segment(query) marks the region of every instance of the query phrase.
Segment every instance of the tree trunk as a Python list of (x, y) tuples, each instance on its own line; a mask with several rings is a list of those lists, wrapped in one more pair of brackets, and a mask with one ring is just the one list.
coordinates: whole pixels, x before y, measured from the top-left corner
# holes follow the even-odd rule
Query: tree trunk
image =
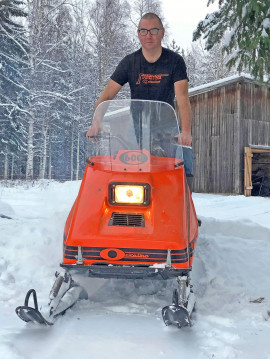
[(33, 167), (34, 153), (33, 144), (34, 126), (34, 121), (32, 115), (29, 120), (28, 136), (27, 151), (27, 156), (26, 175), (26, 179), (33, 179)]
[(12, 153), (11, 169), (11, 172), (10, 179), (13, 180), (14, 174), (14, 153)]
[(74, 146), (73, 142), (74, 140), (74, 122), (73, 120), (72, 126), (71, 141), (71, 159), (70, 166), (71, 164), (70, 180), (73, 181), (73, 160), (74, 154), (73, 156)]
[(5, 155), (4, 166), (4, 179), (7, 180), (8, 178), (8, 148), (6, 147)]
[(51, 146), (51, 128), (49, 131), (49, 141), (48, 148), (49, 152), (48, 156), (49, 154), (48, 167), (48, 178), (51, 179), (52, 177), (52, 161)]
[(48, 127), (44, 125), (43, 124), (42, 130), (43, 144), (42, 149), (42, 153), (40, 159), (40, 173), (39, 177), (40, 179), (44, 179), (45, 178), (46, 166), (47, 160), (46, 162), (47, 150), (47, 135)]
[(78, 127), (77, 140), (77, 149), (76, 164), (76, 180), (80, 179), (79, 178), (79, 171), (80, 165), (79, 167), (80, 151), (80, 132)]

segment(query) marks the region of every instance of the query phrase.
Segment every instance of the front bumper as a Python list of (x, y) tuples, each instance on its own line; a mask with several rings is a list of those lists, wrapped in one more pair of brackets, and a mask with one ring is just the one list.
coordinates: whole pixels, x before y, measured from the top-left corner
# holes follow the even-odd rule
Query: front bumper
[(81, 265), (73, 264), (75, 265), (60, 264), (61, 267), (69, 271), (70, 270), (75, 271), (79, 273), (87, 273), (88, 277), (105, 278), (113, 278), (136, 279), (144, 279), (149, 278), (166, 280), (180, 276), (187, 275), (191, 269), (176, 269), (172, 267), (159, 268), (155, 267), (143, 266), (122, 266), (104, 263), (105, 264), (91, 265)]

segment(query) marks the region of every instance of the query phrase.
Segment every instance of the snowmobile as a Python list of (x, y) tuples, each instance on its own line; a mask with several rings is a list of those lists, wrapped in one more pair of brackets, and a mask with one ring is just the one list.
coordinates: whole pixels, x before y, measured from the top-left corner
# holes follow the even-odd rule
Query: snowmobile
[[(162, 316), (166, 325), (175, 325), (180, 328), (191, 325), (191, 315), (195, 302), (195, 297), (190, 284), (190, 275), (198, 233), (198, 222), (184, 170), (183, 150), (179, 142), (179, 127), (175, 111), (169, 104), (155, 101), (135, 100), (115, 100), (102, 102), (97, 108), (94, 115), (95, 121), (99, 121), (102, 131), (89, 141), (91, 152), (87, 158), (85, 171), (77, 197), (66, 220), (63, 239), (63, 260), (61, 264), (61, 272), (56, 272), (56, 279), (49, 296), (49, 302), (46, 315), (38, 309), (36, 292), (32, 289), (27, 293), (24, 305), (16, 308), (17, 315), (26, 322), (52, 325), (58, 315), (62, 314), (80, 299), (87, 299), (87, 291), (72, 279), (71, 273), (87, 275), (91, 277), (110, 278), (143, 279), (150, 278), (164, 280), (176, 278), (177, 285), (172, 295), (172, 303), (162, 309)], [(34, 308), (29, 305), (30, 297), (34, 302)]]

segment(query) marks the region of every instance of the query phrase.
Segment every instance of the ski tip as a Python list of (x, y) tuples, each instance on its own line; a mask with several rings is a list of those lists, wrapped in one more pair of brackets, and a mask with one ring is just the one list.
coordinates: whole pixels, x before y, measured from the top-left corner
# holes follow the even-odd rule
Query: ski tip
[(46, 320), (43, 316), (38, 310), (31, 307), (25, 306), (20, 306), (15, 309), (15, 311), (16, 313), (20, 319), (28, 323), (31, 322), (37, 324), (50, 326), (54, 324)]
[(191, 324), (190, 315), (188, 311), (185, 307), (181, 306), (174, 305), (170, 305), (165, 307), (162, 309), (162, 314), (163, 320), (166, 326), (174, 325), (180, 328), (189, 326), (190, 328)]

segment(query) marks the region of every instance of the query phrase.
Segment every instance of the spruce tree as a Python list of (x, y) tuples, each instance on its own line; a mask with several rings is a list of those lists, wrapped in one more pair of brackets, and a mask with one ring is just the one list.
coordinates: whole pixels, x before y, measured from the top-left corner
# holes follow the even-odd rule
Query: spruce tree
[[(0, 153), (4, 155), (5, 161), (9, 160), (8, 156), (21, 150), (23, 146), (23, 129), (21, 120), (23, 116), (20, 110), (22, 109), (24, 100), (27, 93), (26, 89), (23, 84), (22, 69), (27, 66), (27, 42), (26, 40), (24, 26), (20, 24), (18, 19), (28, 16), (23, 9), (24, 2), (15, 0), (0, 0)], [(8, 165), (5, 162), (5, 167)]]
[[(229, 67), (236, 66), (238, 71), (247, 70), (257, 79), (263, 80), (265, 75), (269, 82), (270, 74), (270, 5), (269, 0), (260, 1), (258, 0), (219, 0), (219, 10), (207, 15), (204, 20), (199, 22), (196, 30), (193, 35), (193, 42), (202, 37), (206, 40), (206, 49), (208, 50), (223, 39), (224, 43), (222, 49), (224, 53), (230, 54), (230, 58), (227, 64)], [(217, 0), (208, 0), (208, 5), (215, 2)]]

